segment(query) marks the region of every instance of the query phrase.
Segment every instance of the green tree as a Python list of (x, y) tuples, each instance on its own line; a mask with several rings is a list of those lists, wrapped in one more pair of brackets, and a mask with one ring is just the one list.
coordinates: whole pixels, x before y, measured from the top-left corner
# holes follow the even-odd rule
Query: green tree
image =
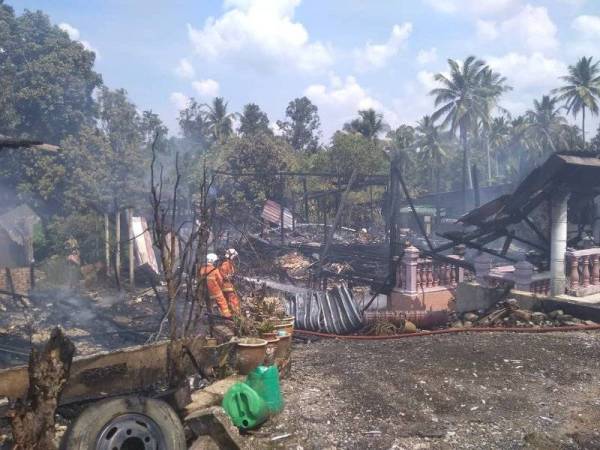
[(533, 108), (526, 112), (527, 123), (526, 128), (526, 136), (530, 149), (535, 153), (537, 157), (545, 157), (549, 154), (548, 149), (555, 153), (560, 148), (565, 146), (565, 133), (567, 129), (566, 119), (560, 113), (561, 107), (558, 106), (558, 99), (545, 94), (540, 101), (534, 100)]
[(234, 223), (240, 223), (247, 221), (248, 217), (244, 215), (250, 213), (257, 216), (267, 199), (280, 199), (283, 194), (282, 190), (283, 186), (281, 178), (274, 175), (278, 172), (288, 170), (294, 166), (295, 162), (293, 150), (282, 138), (263, 133), (244, 136), (234, 136), (226, 142), (223, 148), (226, 167), (231, 173), (246, 172), (257, 174), (256, 176), (232, 177), (225, 178), (219, 187), (220, 204), (224, 207), (222, 214)]
[(490, 125), (488, 139), (490, 149), (493, 155), (493, 159), (495, 163), (495, 177), (500, 177), (500, 160), (502, 159), (506, 161), (506, 152), (510, 137), (510, 125), (506, 118), (502, 116), (498, 117), (494, 117)]
[(332, 138), (332, 143), (326, 154), (327, 161), (327, 166), (331, 171), (340, 173), (343, 181), (347, 181), (355, 167), (360, 167), (360, 175), (368, 175), (378, 173), (385, 169), (386, 163), (386, 159), (383, 152), (378, 147), (376, 142), (367, 138), (359, 133), (346, 133), (337, 131)]
[(439, 184), (442, 159), (446, 157), (446, 153), (443, 147), (442, 139), (440, 131), (430, 116), (426, 114), (418, 123), (416, 130), (416, 139), (413, 145), (417, 148), (422, 159), (430, 168), (431, 192), (439, 192)]
[(405, 177), (407, 175), (406, 171), (408, 166), (412, 163), (414, 150), (413, 144), (415, 140), (415, 129), (411, 126), (403, 124), (394, 130), (390, 130), (387, 134), (388, 142), (387, 147), (391, 155), (391, 159), (396, 161), (396, 163)]
[(492, 110), (499, 109), (503, 112), (508, 112), (498, 106), (500, 98), (502, 94), (512, 89), (511, 87), (506, 85), (506, 78), (486, 66), (481, 73), (480, 86), (481, 84), (481, 95), (483, 98), (485, 106), (479, 118), (479, 126), (482, 144), (485, 150), (485, 154), (487, 166), (487, 172), (488, 184), (491, 184), (492, 178), (492, 160), (490, 152), (490, 137), (492, 122)]
[(571, 113), (576, 117), (581, 111), (582, 115), (582, 135), (585, 146), (585, 130), (586, 108), (594, 115), (598, 115), (599, 109), (598, 102), (600, 98), (600, 62), (592, 63), (592, 57), (582, 57), (576, 64), (568, 67), (569, 74), (560, 78), (568, 84), (554, 90), (553, 93), (557, 93), (559, 101), (565, 101), (567, 109), (567, 113)]
[(260, 133), (273, 134), (269, 126), (269, 120), (267, 114), (261, 110), (258, 104), (250, 103), (246, 105), (245, 104), (243, 112), (240, 117), (240, 125), (237, 131), (244, 136), (248, 136)]
[(157, 150), (164, 153), (168, 146), (168, 142), (167, 138), (168, 132), (168, 128), (164, 124), (158, 115), (150, 110), (143, 111), (140, 120), (140, 132), (144, 146), (148, 153), (150, 152), (153, 141), (158, 135)]
[(429, 93), (435, 97), (435, 106), (439, 108), (431, 115), (434, 122), (443, 117), (442, 127), (448, 127), (453, 132), (458, 131), (463, 153), (462, 175), (464, 191), (472, 188), (468, 135), (480, 119), (485, 118), (488, 114), (490, 103), (488, 90), (482, 86), (482, 80), (485, 76), (487, 67), (482, 60), (477, 59), (473, 56), (469, 56), (461, 65), (457, 61), (449, 59), (450, 72), (448, 76), (441, 73), (435, 74), (435, 80), (440, 83), (442, 87), (434, 89)]
[(17, 18), (12, 8), (0, 2), (0, 91), (0, 133), (13, 136), (34, 138), (57, 144), (67, 135), (77, 133), (82, 126), (92, 124), (96, 115), (96, 106), (91, 93), (102, 84), (101, 76), (93, 70), (95, 58), (94, 53), (84, 49), (80, 43), (71, 40), (66, 33), (50, 23), (49, 17), (40, 11), (34, 12), (27, 11)]
[(229, 138), (233, 132), (233, 120), (235, 114), (227, 112), (228, 103), (224, 99), (223, 97), (216, 97), (211, 103), (203, 105), (206, 109), (206, 114), (205, 119), (208, 126), (208, 129), (214, 141), (221, 144)]
[(191, 98), (187, 106), (179, 112), (178, 123), (184, 138), (190, 146), (197, 148), (205, 149), (208, 145), (210, 141), (210, 133), (209, 124), (206, 118), (202, 105), (197, 102), (194, 98)]
[(384, 123), (382, 114), (377, 112), (371, 108), (372, 109), (358, 111), (359, 118), (355, 119), (343, 126), (345, 131), (359, 133), (369, 139), (376, 139), (379, 134), (383, 132), (389, 131), (389, 126)]
[(303, 97), (295, 99), (289, 103), (286, 109), (287, 121), (277, 121), (277, 125), (280, 129), (287, 142), (298, 152), (313, 153), (317, 151), (319, 147), (320, 123), (317, 106), (312, 103), (307, 97)]

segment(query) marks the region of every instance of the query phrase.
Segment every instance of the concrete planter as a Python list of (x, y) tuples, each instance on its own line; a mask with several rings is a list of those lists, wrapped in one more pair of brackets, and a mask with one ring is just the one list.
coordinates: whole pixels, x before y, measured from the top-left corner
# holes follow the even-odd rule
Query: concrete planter
[(246, 337), (240, 339), (237, 343), (237, 367), (239, 374), (246, 375), (263, 363), (266, 353), (267, 341), (263, 339)]

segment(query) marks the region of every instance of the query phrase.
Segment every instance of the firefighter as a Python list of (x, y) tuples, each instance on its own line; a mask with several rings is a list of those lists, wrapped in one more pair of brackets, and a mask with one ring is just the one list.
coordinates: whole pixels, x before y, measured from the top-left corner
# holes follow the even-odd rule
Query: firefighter
[(223, 278), (220, 271), (216, 266), (218, 256), (213, 253), (209, 253), (206, 258), (206, 263), (199, 268), (199, 277), (201, 281), (205, 279), (210, 300), (217, 303), (218, 306), (222, 315), (227, 318), (231, 318), (232, 315), (222, 289), (223, 287)]
[(234, 259), (238, 257), (238, 252), (232, 248), (226, 251), (223, 259), (219, 267), (219, 270), (223, 279), (223, 286), (222, 290), (227, 300), (229, 306), (233, 313), (238, 315), (240, 312), (240, 301), (233, 284), (233, 278), (235, 271)]

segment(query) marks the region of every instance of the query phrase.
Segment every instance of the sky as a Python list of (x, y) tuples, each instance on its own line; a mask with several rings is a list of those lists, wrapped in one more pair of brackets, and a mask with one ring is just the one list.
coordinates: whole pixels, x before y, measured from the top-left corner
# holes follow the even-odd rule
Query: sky
[[(225, 97), (232, 111), (241, 111), (244, 104), (255, 102), (266, 112), (272, 122), (284, 118), (286, 105), (294, 98), (306, 95), (318, 106), (325, 141), (360, 109), (373, 108), (382, 112), (388, 125), (412, 124), (434, 110), (433, 98), (427, 94), (436, 86), (433, 74), (448, 71), (447, 58), (462, 60), (471, 54), (479, 57), (505, 76), (513, 90), (502, 99), (501, 105), (515, 115), (530, 109), (532, 102), (561, 84), (559, 77), (581, 56), (592, 56), (600, 61), (600, 0), (192, 0), (4, 0), (19, 13), (25, 9), (45, 11), (54, 23), (97, 54), (96, 69), (110, 88), (125, 88), (140, 110), (150, 109), (159, 114), (173, 134), (177, 134), (177, 114), (191, 96), (205, 103), (217, 95)], [(595, 135), (599, 120), (595, 117), (586, 124), (588, 140)]]

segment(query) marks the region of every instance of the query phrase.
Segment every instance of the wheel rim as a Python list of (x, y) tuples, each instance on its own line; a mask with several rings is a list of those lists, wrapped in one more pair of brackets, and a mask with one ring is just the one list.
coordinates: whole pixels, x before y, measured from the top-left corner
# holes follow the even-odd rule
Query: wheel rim
[(118, 416), (113, 419), (103, 427), (96, 440), (96, 450), (157, 450), (166, 448), (164, 436), (159, 427), (153, 420), (143, 414), (132, 413)]

